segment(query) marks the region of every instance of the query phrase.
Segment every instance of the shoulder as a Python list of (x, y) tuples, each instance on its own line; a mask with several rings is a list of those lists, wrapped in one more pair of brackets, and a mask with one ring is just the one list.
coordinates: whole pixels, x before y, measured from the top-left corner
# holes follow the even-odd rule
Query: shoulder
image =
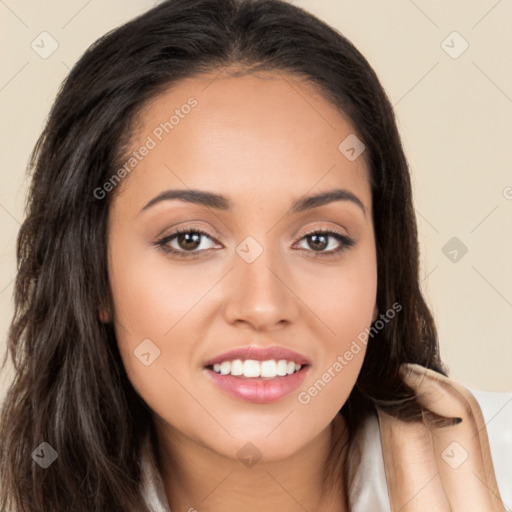
[(141, 491), (148, 506), (152, 512), (171, 512), (165, 491), (163, 481), (156, 462), (150, 436), (148, 434), (144, 440), (141, 452)]
[(512, 392), (490, 392), (467, 388), (475, 398), (479, 405), (483, 415), (489, 440), (490, 448), (497, 482), (500, 493), (504, 503), (512, 504)]
[(362, 512), (370, 510), (374, 512), (389, 512), (390, 508), (380, 436), (379, 424), (377, 414), (372, 412), (365, 420), (354, 436), (349, 451), (347, 472), (349, 483), (349, 498), (352, 512)]

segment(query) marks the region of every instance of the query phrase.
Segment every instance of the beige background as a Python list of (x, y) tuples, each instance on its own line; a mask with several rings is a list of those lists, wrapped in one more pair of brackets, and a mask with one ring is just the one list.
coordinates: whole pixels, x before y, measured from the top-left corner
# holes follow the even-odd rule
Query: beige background
[[(294, 0), (295, 4), (305, 8), (339, 29), (361, 50), (378, 74), (393, 103), (412, 172), (422, 254), (422, 285), (437, 322), (443, 357), (451, 371), (451, 377), (474, 389), (493, 391), (512, 391), (512, 150), (512, 61), (511, 0), (387, 0)], [(4, 352), (6, 335), (12, 312), (12, 296), (15, 271), (15, 239), (23, 214), (26, 185), (24, 173), (27, 161), (59, 86), (82, 52), (99, 36), (155, 4), (147, 0), (72, 0), (68, 1), (0, 0), (1, 36), (0, 106), (1, 110), (0, 199), (0, 352)], [(44, 60), (30, 46), (46, 30), (59, 44), (55, 52)], [(0, 378), (0, 391), (3, 395), (9, 373)], [(455, 236), (459, 247), (446, 244)], [(468, 248), (464, 256), (460, 250), (461, 242)]]

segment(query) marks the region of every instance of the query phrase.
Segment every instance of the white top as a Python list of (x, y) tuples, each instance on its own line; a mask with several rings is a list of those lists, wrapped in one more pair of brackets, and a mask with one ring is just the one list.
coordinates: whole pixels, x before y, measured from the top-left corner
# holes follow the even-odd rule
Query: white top
[[(379, 424), (376, 415), (370, 415), (362, 426), (353, 442), (355, 448), (361, 452), (361, 461), (354, 475), (353, 483), (349, 491), (349, 499), (352, 504), (352, 512), (389, 512), (390, 506), (381, 447)], [(479, 391), (470, 389), (481, 407), (486, 425), (497, 482), (503, 502), (507, 507), (512, 508), (512, 392), (504, 393)], [(143, 490), (145, 499), (152, 512), (171, 512), (168, 503), (162, 479), (149, 444), (149, 436), (143, 450), (142, 466)]]

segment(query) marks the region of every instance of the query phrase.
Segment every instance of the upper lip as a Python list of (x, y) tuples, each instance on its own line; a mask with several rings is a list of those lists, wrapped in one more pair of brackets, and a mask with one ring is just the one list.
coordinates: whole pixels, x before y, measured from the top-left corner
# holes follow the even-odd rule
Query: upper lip
[(275, 359), (276, 360), (282, 360), (293, 361), (301, 365), (305, 365), (310, 364), (310, 361), (303, 355), (289, 349), (280, 346), (264, 347), (247, 346), (245, 347), (240, 347), (221, 354), (205, 362), (204, 367), (211, 366), (222, 363), (224, 361), (232, 361), (237, 359), (246, 360), (250, 359), (253, 360), (262, 361)]

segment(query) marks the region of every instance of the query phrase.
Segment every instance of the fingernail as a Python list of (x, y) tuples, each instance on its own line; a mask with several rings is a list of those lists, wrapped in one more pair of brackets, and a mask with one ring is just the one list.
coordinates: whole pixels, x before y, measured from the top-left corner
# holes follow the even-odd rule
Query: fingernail
[(462, 418), (458, 417), (454, 417), (452, 418), (448, 418), (445, 420), (438, 423), (438, 428), (440, 428), (452, 426), (459, 424), (462, 422)]

